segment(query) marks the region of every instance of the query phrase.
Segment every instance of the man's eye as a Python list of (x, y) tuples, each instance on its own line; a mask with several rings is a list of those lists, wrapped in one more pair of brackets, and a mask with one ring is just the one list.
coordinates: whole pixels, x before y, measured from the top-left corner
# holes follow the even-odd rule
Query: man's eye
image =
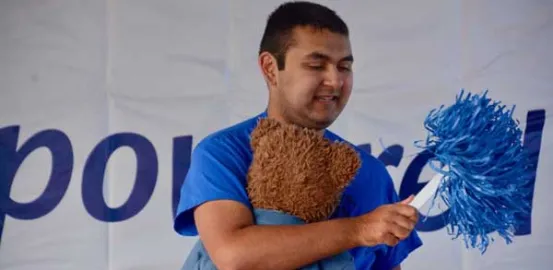
[(338, 64), (338, 69), (341, 71), (351, 71), (352, 69), (352, 64), (350, 63), (343, 63), (339, 65)]
[(324, 66), (322, 65), (308, 65), (309, 68), (315, 70), (320, 70), (324, 69)]

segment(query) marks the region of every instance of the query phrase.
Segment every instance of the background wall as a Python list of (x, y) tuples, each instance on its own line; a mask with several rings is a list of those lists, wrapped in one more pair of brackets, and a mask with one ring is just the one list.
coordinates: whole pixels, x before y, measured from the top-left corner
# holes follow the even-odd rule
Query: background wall
[[(167, 0), (71, 1), (4, 1), (0, 1), (0, 234), (0, 269), (91, 269), (179, 269), (196, 238), (181, 238), (172, 229), (173, 196), (186, 172), (191, 148), (207, 134), (252, 116), (264, 110), (267, 92), (256, 64), (256, 53), (266, 17), (281, 1), (171, 1)], [(553, 120), (549, 119), (553, 111), (553, 1), (527, 1), (425, 0), (421, 1), (318, 1), (336, 9), (349, 24), (356, 63), (354, 91), (347, 109), (331, 129), (386, 161), (400, 195), (416, 192), (417, 182), (425, 182), (432, 176), (423, 156), (418, 156), (412, 142), (425, 137), (422, 120), (430, 110), (442, 104), (451, 104), (461, 88), (476, 92), (489, 88), (491, 97), (516, 106), (515, 114), (526, 133), (525, 145), (533, 150), (539, 161), (534, 193), (532, 218), (509, 246), (499, 238), (482, 257), (476, 250), (466, 250), (460, 240), (451, 240), (438, 213), (417, 228), (426, 245), (407, 258), (404, 269), (549, 269), (553, 263), (552, 204)], [(391, 156), (381, 155), (384, 146), (397, 149)]]

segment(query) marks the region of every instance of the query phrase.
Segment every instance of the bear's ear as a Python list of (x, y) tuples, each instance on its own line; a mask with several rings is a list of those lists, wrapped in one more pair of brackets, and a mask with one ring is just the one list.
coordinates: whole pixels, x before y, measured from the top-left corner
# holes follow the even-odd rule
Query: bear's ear
[(344, 142), (336, 142), (332, 144), (332, 150), (330, 154), (329, 161), (329, 173), (333, 181), (337, 187), (344, 187), (348, 185), (353, 179), (357, 174), (358, 171), (361, 166), (361, 159), (358, 152), (354, 150), (352, 146)]
[(251, 132), (250, 137), (250, 144), (253, 150), (255, 150), (258, 146), (261, 138), (262, 138), (267, 135), (271, 132), (274, 132), (280, 125), (281, 124), (277, 121), (272, 119), (266, 118), (263, 118), (259, 119), (257, 124), (253, 131)]

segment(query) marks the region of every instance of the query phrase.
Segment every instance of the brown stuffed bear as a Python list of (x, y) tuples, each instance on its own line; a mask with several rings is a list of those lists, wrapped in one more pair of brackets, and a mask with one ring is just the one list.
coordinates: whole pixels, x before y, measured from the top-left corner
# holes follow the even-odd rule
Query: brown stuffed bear
[(247, 191), (253, 207), (257, 209), (266, 209), (280, 211), (299, 218), (307, 223), (321, 221), (329, 218), (339, 203), (343, 191), (355, 176), (361, 164), (358, 154), (351, 146), (344, 142), (332, 142), (316, 131), (289, 124), (284, 124), (269, 118), (259, 119), (258, 125), (251, 134), (251, 146), (253, 150), (253, 160), (249, 169), (247, 183)]

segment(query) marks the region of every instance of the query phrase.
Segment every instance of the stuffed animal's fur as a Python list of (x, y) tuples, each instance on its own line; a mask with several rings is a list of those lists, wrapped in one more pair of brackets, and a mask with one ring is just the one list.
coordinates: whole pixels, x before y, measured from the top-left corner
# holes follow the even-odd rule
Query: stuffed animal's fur
[(361, 164), (358, 154), (350, 145), (344, 142), (331, 142), (315, 131), (288, 124), (284, 124), (269, 118), (259, 119), (258, 125), (251, 134), (251, 146), (254, 152), (252, 164), (249, 169), (247, 191), (252, 204), (254, 208), (277, 210), (293, 215), (308, 223), (328, 219), (337, 207), (343, 191), (355, 176)]

